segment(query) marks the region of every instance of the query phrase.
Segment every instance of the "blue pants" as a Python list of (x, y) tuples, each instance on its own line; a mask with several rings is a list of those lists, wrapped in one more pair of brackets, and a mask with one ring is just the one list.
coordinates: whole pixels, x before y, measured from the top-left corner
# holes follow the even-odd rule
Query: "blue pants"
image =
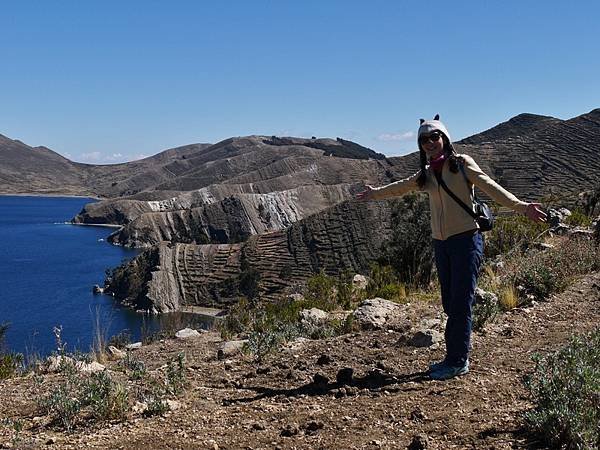
[(483, 239), (481, 233), (477, 232), (475, 234), (465, 233), (453, 236), (444, 241), (434, 239), (435, 260), (441, 287), (441, 292), (443, 308), (448, 317), (445, 331), (446, 353), (446, 360), (449, 365), (456, 366), (461, 366), (467, 361), (469, 351), (472, 326), (472, 307), (478, 274), (483, 256)]

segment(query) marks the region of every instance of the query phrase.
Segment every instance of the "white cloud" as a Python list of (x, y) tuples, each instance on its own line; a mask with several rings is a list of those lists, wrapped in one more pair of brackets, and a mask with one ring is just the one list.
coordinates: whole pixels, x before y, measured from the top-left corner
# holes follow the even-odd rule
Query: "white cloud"
[(100, 152), (96, 151), (92, 152), (86, 153), (81, 154), (79, 158), (78, 159), (82, 162), (97, 162), (100, 160), (102, 156)]
[(401, 133), (384, 133), (379, 135), (376, 139), (379, 141), (390, 142), (390, 141), (401, 142), (412, 140), (416, 137), (416, 133), (412, 131)]
[(103, 154), (102, 152), (96, 151), (91, 152), (83, 153), (79, 155), (76, 159), (77, 161), (85, 163), (98, 164), (112, 164), (119, 163), (141, 159), (149, 156), (144, 154), (127, 155), (117, 152), (107, 155)]

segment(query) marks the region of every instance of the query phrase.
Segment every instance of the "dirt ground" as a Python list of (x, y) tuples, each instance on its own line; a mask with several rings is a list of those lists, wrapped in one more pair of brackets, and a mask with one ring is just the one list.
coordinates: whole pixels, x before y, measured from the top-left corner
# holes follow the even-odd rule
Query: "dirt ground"
[[(41, 390), (32, 377), (7, 380), (0, 383), (0, 418), (23, 419), (23, 429), (15, 442), (13, 426), (0, 425), (0, 448), (17, 448), (226, 449), (386, 449), (407, 448), (417, 434), (428, 449), (482, 449), (537, 448), (541, 445), (523, 431), (522, 413), (531, 407), (522, 379), (533, 367), (531, 354), (561, 348), (571, 335), (590, 331), (597, 327), (600, 310), (600, 274), (593, 274), (580, 279), (565, 292), (545, 302), (499, 315), (483, 332), (474, 334), (471, 371), (467, 376), (445, 382), (431, 381), (423, 374), (429, 362), (443, 357), (443, 348), (417, 348), (406, 345), (407, 332), (403, 327), (351, 334), (319, 341), (303, 341), (287, 347), (257, 366), (249, 356), (237, 355), (225, 360), (215, 358), (220, 336), (210, 332), (188, 341), (168, 340), (136, 350), (136, 355), (153, 371), (181, 351), (185, 352), (189, 388), (177, 399), (181, 407), (164, 415), (147, 418), (131, 413), (125, 422), (80, 422), (70, 434), (61, 431), (42, 417), (35, 400)], [(440, 317), (440, 305), (425, 302), (407, 307), (407, 320), (416, 325), (426, 318)], [(353, 368), (353, 381), (346, 385), (336, 382), (336, 374), (343, 368)], [(59, 380), (61, 375), (44, 375), (42, 386), (47, 393)]]

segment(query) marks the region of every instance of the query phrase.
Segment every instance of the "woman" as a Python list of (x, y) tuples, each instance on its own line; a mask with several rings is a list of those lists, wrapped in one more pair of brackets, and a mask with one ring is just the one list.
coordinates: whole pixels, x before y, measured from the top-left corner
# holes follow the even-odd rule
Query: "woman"
[(456, 154), (447, 129), (436, 114), (434, 120), (422, 120), (418, 132), (418, 144), (420, 155), (420, 171), (405, 179), (377, 188), (369, 186), (356, 197), (360, 200), (375, 200), (398, 196), (414, 190), (426, 191), (429, 195), (432, 233), (436, 265), (440, 282), (443, 308), (448, 317), (445, 331), (446, 355), (443, 361), (430, 365), (429, 375), (432, 379), (443, 380), (468, 373), (469, 369), (468, 357), (472, 324), (472, 306), (478, 273), (483, 255), (483, 240), (477, 222), (459, 203), (448, 194), (441, 183), (445, 183), (448, 189), (466, 205), (472, 206), (473, 184), (498, 203), (525, 215), (534, 221), (546, 221), (546, 215), (540, 208), (540, 204), (523, 202), (496, 183), (484, 173), (470, 156)]

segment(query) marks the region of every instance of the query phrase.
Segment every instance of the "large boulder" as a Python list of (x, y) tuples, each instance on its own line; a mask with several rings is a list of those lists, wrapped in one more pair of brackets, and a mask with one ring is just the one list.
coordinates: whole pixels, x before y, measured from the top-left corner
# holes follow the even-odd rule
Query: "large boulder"
[(380, 298), (375, 298), (364, 300), (354, 312), (355, 321), (364, 329), (379, 329), (398, 313), (399, 309), (399, 305), (391, 301)]

